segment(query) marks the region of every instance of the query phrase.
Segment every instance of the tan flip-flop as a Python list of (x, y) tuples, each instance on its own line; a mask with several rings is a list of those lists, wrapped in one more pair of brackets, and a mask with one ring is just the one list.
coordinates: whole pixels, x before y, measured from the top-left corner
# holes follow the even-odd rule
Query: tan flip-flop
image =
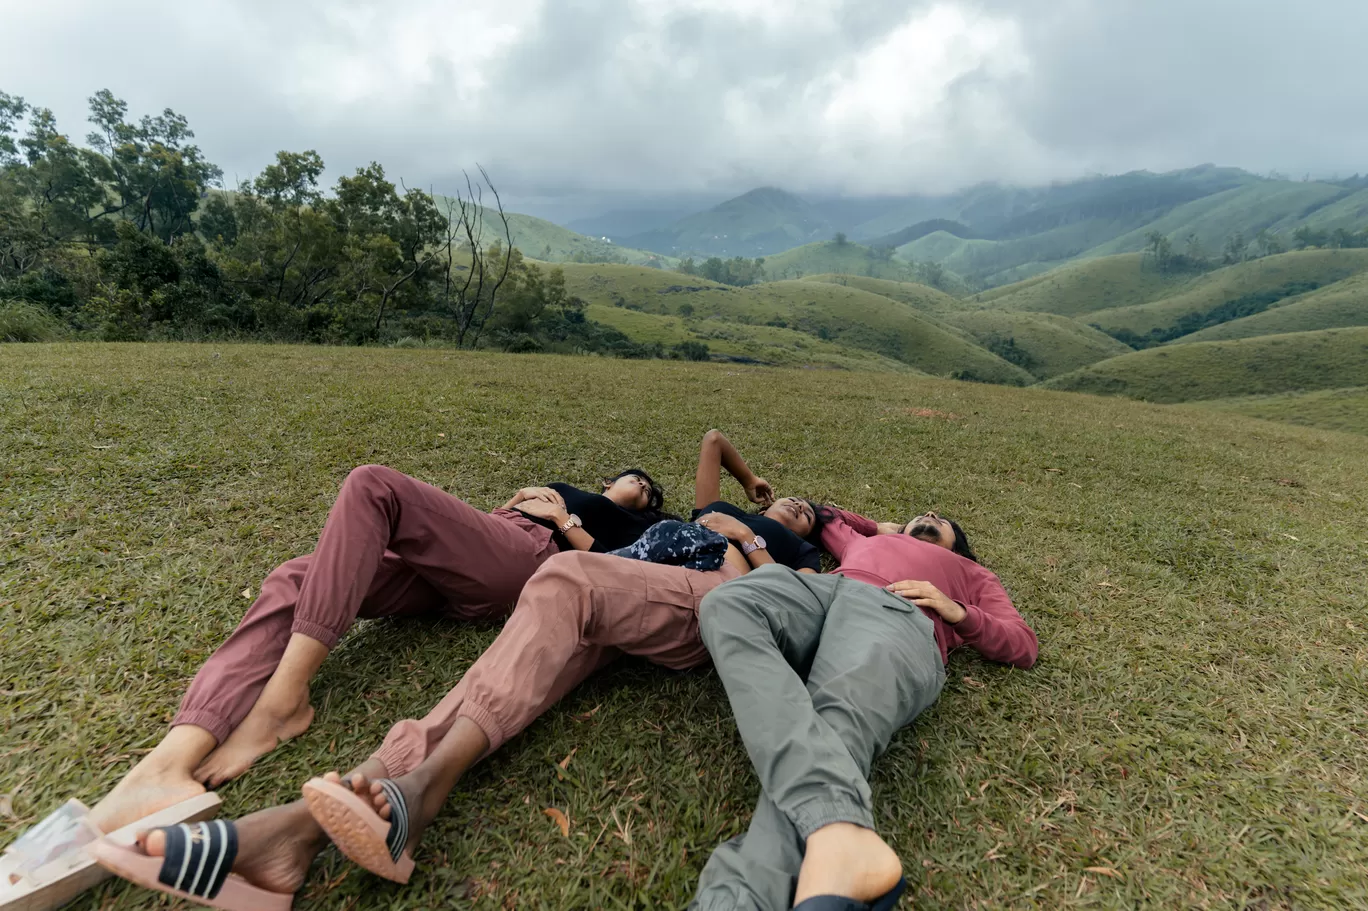
[(391, 809), (391, 818), (388, 822), (379, 816), (372, 804), (344, 785), (314, 777), (303, 786), (303, 794), (312, 816), (346, 857), (373, 873), (398, 883), (407, 883), (414, 869), (414, 861), (405, 848), (409, 830), (409, 814), (403, 794), (395, 783), (388, 779), (377, 779), (386, 795)]
[(261, 889), (231, 871), (238, 849), (238, 837), (235, 824), (231, 821), (214, 820), (193, 825), (184, 824), (161, 828), (167, 838), (164, 857), (149, 856), (138, 843), (128, 848), (102, 839), (88, 849), (101, 866), (122, 878), (138, 885), (224, 911), (289, 911), (294, 896)]
[(138, 834), (150, 828), (206, 819), (216, 815), (221, 801), (217, 794), (208, 792), (167, 807), (103, 836), (86, 820), (89, 810), (78, 801), (72, 800), (21, 836), (0, 859), (0, 911), (53, 911), (111, 876), (88, 854), (88, 846), (100, 839), (117, 845), (133, 845)]

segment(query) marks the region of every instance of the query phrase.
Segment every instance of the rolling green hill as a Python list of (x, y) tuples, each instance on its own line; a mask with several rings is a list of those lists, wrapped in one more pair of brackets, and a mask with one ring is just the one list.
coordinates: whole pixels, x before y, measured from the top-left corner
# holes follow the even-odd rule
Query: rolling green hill
[(1359, 387), (1214, 400), (1200, 403), (1201, 407), (1286, 423), (1364, 434), (1368, 434), (1368, 386)]
[(1098, 311), (1087, 315), (1087, 322), (1127, 342), (1137, 338), (1166, 341), (1203, 328), (1205, 323), (1227, 321), (1284, 299), (1301, 295), (1368, 269), (1368, 250), (1306, 250), (1266, 257), (1225, 267), (1191, 280), (1180, 293), (1173, 293), (1146, 304)]
[(851, 242), (839, 243), (828, 239), (794, 248), (765, 258), (765, 273), (772, 280), (799, 279), (814, 275), (834, 273), (863, 276), (897, 282), (909, 282), (915, 280), (915, 273), (907, 263), (881, 256), (869, 247)]
[(670, 255), (735, 256), (753, 257), (765, 255), (831, 237), (835, 231), (829, 221), (809, 203), (794, 195), (772, 187), (762, 187), (725, 202), (709, 210), (689, 216), (664, 228), (622, 238), (624, 243)]
[(1078, 317), (1095, 311), (1149, 302), (1174, 291), (1190, 281), (1191, 276), (1167, 275), (1141, 268), (1141, 255), (1126, 254), (1069, 264), (1049, 273), (973, 296), (968, 302), (980, 302), (995, 309), (1049, 312), (1071, 317)]
[(932, 374), (1011, 384), (1032, 383), (1031, 375), (914, 310), (912, 306), (855, 288), (813, 281), (783, 281), (738, 288), (672, 273), (638, 267), (565, 264), (567, 290), (591, 303), (654, 314), (715, 321), (740, 327), (770, 327), (795, 330), (823, 340), (880, 354)]
[(1368, 327), (1305, 332), (1228, 341), (1189, 343), (1150, 349), (1116, 357), (1048, 381), (1042, 385), (1049, 389), (1122, 396), (1155, 402), (1166, 403), (1299, 391), (1308, 391), (1368, 385)]
[(855, 288), (909, 304), (926, 313), (941, 316), (964, 309), (961, 300), (942, 291), (920, 283), (873, 278), (860, 275), (826, 273), (804, 276), (805, 281), (823, 282)]
[(1020, 311), (980, 310), (946, 315), (946, 321), (971, 333), (976, 340), (991, 351), (1043, 379), (1061, 375), (1100, 361), (1131, 352), (1127, 346), (1094, 328), (1056, 314)]
[[(627, 247), (582, 235), (548, 221), (533, 216), (515, 213), (507, 213), (514, 246), (521, 250), (526, 257), (549, 262), (571, 262), (578, 257), (584, 262), (624, 262), (635, 265), (649, 265), (661, 268), (673, 268), (678, 262), (675, 258), (648, 251)], [(498, 235), (502, 229), (496, 212), (485, 209), (485, 241), (490, 242), (502, 238)], [(437, 204), (445, 213), (448, 198), (436, 196)]]
[(1344, 280), (1280, 303), (1263, 312), (1228, 322), (1182, 337), (1181, 341), (1213, 341), (1334, 328), (1368, 325), (1368, 270)]
[(922, 373), (902, 362), (870, 351), (823, 340), (798, 330), (773, 326), (736, 324), (713, 318), (702, 319), (652, 313), (601, 304), (590, 304), (586, 310), (587, 318), (617, 329), (639, 343), (659, 343), (668, 348), (687, 342), (700, 342), (707, 345), (711, 355), (741, 362), (780, 366), (831, 367), (845, 369), (881, 370)]

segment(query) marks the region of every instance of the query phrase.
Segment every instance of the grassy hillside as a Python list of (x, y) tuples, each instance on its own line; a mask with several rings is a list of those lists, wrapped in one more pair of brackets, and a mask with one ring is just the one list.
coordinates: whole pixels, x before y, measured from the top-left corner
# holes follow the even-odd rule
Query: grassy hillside
[(1332, 185), (1313, 182), (1266, 180), (1246, 185), (1191, 202), (1144, 226), (1088, 251), (1090, 256), (1136, 251), (1145, 248), (1147, 234), (1156, 231), (1179, 243), (1194, 234), (1208, 250), (1218, 251), (1231, 235), (1241, 231), (1250, 240), (1262, 228), (1287, 236), (1305, 220), (1305, 214), (1343, 196), (1343, 189)]
[(912, 281), (915, 277), (913, 270), (907, 263), (882, 257), (869, 247), (850, 242), (839, 244), (830, 239), (790, 249), (765, 258), (765, 272), (771, 280), (796, 279), (827, 273), (841, 273), (895, 281)]
[[(656, 253), (628, 247), (585, 236), (545, 220), (524, 214), (508, 213), (509, 227), (514, 243), (527, 257), (548, 262), (569, 262), (578, 257), (590, 261), (613, 262), (620, 261), (636, 265), (651, 265), (662, 268), (671, 268), (677, 264), (677, 259)], [(496, 212), (485, 210), (485, 240), (490, 243), (499, 238), (502, 228)], [(447, 197), (436, 196), (439, 207), (446, 211)]]
[(835, 229), (813, 206), (797, 196), (772, 187), (757, 189), (723, 203), (709, 210), (691, 215), (663, 228), (623, 238), (625, 243), (676, 256), (696, 255), (709, 256), (765, 256), (831, 236)]
[(635, 267), (566, 264), (566, 289), (590, 302), (656, 314), (715, 320), (740, 326), (769, 326), (794, 330), (847, 347), (858, 348), (895, 359), (923, 371), (942, 376), (960, 376), (989, 382), (1028, 383), (1033, 378), (1026, 372), (918, 313), (913, 307), (862, 290), (820, 282), (786, 281), (736, 288), (673, 273)]
[(1368, 271), (1278, 304), (1264, 312), (1221, 324), (1183, 337), (1180, 341), (1211, 341), (1332, 328), (1368, 325)]
[(1229, 341), (1182, 344), (1146, 350), (1113, 358), (1048, 381), (1045, 388), (1129, 397), (1154, 402), (1175, 402), (1368, 385), (1368, 327), (1306, 332)]
[(1368, 434), (1368, 386), (1361, 387), (1224, 399), (1201, 403), (1200, 407), (1276, 421), (1331, 430)]
[(1140, 254), (1125, 254), (1067, 265), (1049, 273), (973, 296), (968, 302), (991, 305), (994, 309), (1050, 312), (1071, 317), (1078, 317), (1095, 311), (1148, 302), (1175, 291), (1191, 280), (1188, 276), (1166, 275), (1141, 268)]
[(1142, 305), (1104, 310), (1088, 314), (1087, 321), (1111, 334), (1145, 337), (1155, 333), (1158, 340), (1201, 327), (1201, 321), (1226, 321), (1245, 310), (1268, 306), (1282, 299), (1301, 295), (1368, 269), (1368, 250), (1306, 250), (1266, 257), (1225, 267), (1192, 280), (1182, 291)]
[(1130, 348), (1100, 331), (1066, 317), (1046, 313), (986, 310), (964, 312), (945, 316), (946, 321), (969, 332), (985, 347), (1042, 379), (1064, 374), (1096, 362), (1130, 352)]
[(805, 276), (803, 280), (834, 284), (859, 289), (911, 305), (921, 311), (938, 316), (964, 309), (960, 300), (942, 291), (920, 283), (888, 280), (852, 274), (825, 273)]
[[(780, 493), (809, 495), (891, 521), (930, 508), (958, 518), (1040, 636), (1041, 661), (1025, 673), (954, 653), (942, 695), (872, 766), (879, 831), (902, 856), (917, 908), (1274, 908), (1292, 886), (1298, 907), (1356, 907), (1368, 874), (1368, 827), (1351, 812), (1368, 806), (1368, 754), (1363, 749), (1363, 568), (1368, 558), (1368, 471), (1361, 439), (1219, 413), (881, 374), (543, 356), (285, 346), (81, 344), (6, 347), (0, 361), (0, 510), (8, 519), (0, 575), (6, 696), (0, 705), (8, 761), (0, 764), (0, 845), (70, 796), (93, 802), (161, 735), (191, 675), (243, 616), (244, 598), (276, 564), (312, 549), (341, 482), (353, 465), (386, 463), (490, 509), (522, 485), (560, 479), (587, 485), (604, 473), (640, 463), (665, 483), (668, 509), (687, 511), (699, 437), (720, 426)], [(330, 848), (316, 860), (295, 903), (298, 910), (683, 908), (714, 845), (746, 829), (759, 789), (714, 672), (672, 673), (627, 660), (595, 676), (463, 779), (418, 848), (414, 878), (403, 887), (366, 874)], [(327, 657), (311, 691), (318, 711), (310, 729), (221, 791), (225, 819), (298, 798), (301, 780), (365, 758), (397, 719), (422, 717), (494, 639), (498, 629), (446, 620), (364, 621)], [(135, 911), (163, 903), (117, 880), (78, 899), (71, 911)], [(568, 836), (543, 812), (564, 812)]]
[(659, 343), (668, 348), (684, 342), (701, 342), (707, 345), (712, 356), (773, 366), (797, 366), (918, 372), (902, 362), (859, 348), (829, 342), (797, 330), (773, 326), (736, 324), (713, 318), (691, 318), (653, 313), (602, 304), (592, 304), (585, 310), (588, 318), (615, 328), (640, 343)]

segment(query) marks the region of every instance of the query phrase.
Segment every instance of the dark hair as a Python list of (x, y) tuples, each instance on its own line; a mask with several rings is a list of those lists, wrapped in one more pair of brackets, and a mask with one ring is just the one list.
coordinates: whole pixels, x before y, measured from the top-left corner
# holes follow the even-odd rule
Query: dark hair
[(649, 487), (649, 495), (647, 504), (641, 511), (649, 517), (658, 518), (676, 518), (663, 513), (665, 493), (662, 487), (645, 471), (639, 468), (630, 468), (612, 477), (603, 479), (603, 484), (605, 488), (624, 477), (637, 476), (643, 479)]
[(959, 524), (953, 520), (946, 519), (954, 533), (954, 540), (951, 550), (955, 553), (976, 563), (980, 561), (971, 546), (965, 533)]
[(819, 504), (814, 501), (805, 499), (805, 501), (813, 511), (813, 525), (806, 539), (820, 548), (820, 536), (823, 525), (834, 517), (834, 513), (829, 507)]

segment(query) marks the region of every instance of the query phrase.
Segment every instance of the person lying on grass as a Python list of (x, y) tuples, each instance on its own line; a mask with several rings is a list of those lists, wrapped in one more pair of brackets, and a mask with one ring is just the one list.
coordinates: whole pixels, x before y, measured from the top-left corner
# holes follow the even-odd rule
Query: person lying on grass
[[(755, 475), (723, 434), (711, 430), (702, 441), (696, 479), (695, 522), (731, 542), (709, 571), (585, 551), (553, 555), (531, 576), (502, 632), (425, 719), (402, 721), (392, 728), (378, 751), (345, 778), (333, 772), (304, 785), (305, 800), (255, 813), (233, 823), (215, 821), (192, 833), (186, 828), (152, 831), (133, 850), (97, 843), (91, 853), (111, 871), (140, 884), (203, 902), (223, 890), (249, 907), (288, 907), (292, 894), (302, 886), (309, 865), (331, 838), (347, 857), (391, 881), (407, 882), (421, 837), (465, 771), (522, 730), (589, 675), (624, 654), (638, 655), (671, 669), (690, 669), (709, 659), (698, 634), (697, 610), (704, 593), (754, 567), (773, 563), (809, 576), (820, 570), (820, 550), (804, 539), (817, 529), (817, 518), (810, 503), (794, 498), (775, 500), (770, 484)], [(725, 469), (743, 485), (749, 499), (768, 508), (752, 515), (720, 501), (720, 472)], [(197, 881), (180, 876), (181, 868), (196, 869), (203, 859), (220, 874)]]
[(662, 517), (663, 491), (643, 469), (632, 469), (603, 482), (601, 492), (588, 492), (563, 483), (520, 489), (502, 506), (487, 514), (440, 490), (385, 466), (369, 465), (354, 469), (345, 480), (313, 553), (290, 560), (272, 572), (236, 630), (197, 673), (165, 738), (89, 812), (88, 823), (106, 833), (204, 793), (245, 771), (258, 757), (307, 729), (313, 717), (308, 684), (328, 653), (358, 617), (452, 617), (475, 620), (503, 618), (536, 568), (561, 551), (602, 552), (631, 544)]
[(1029, 669), (1037, 659), (1038, 641), (994, 574), (979, 565), (960, 526), (929, 511), (903, 526), (883, 524), (834, 508), (823, 523), (820, 541), (841, 563), (831, 574), (807, 577), (773, 565), (717, 588), (704, 598), (700, 610), (701, 634), (728, 695), (739, 731), (761, 784), (761, 795), (747, 832), (718, 847), (705, 867), (691, 910), (786, 909), (837, 911), (893, 908), (903, 888), (900, 859), (875, 831), (869, 777), (872, 760), (886, 749), (893, 734), (935, 701), (944, 683), (947, 653), (965, 644), (991, 660)]

